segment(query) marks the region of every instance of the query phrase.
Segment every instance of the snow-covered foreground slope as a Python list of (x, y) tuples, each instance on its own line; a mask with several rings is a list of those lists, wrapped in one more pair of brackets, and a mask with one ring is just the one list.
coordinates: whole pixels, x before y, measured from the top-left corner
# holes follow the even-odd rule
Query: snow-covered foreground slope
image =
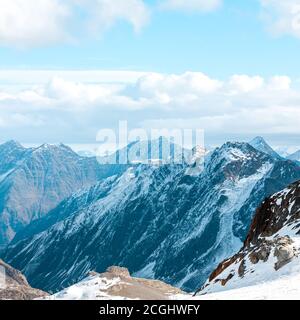
[(195, 297), (192, 299), (203, 300), (300, 300), (300, 272), (287, 276), (280, 277), (276, 280), (263, 282), (257, 285), (244, 287), (237, 289), (228, 290)]
[(199, 294), (209, 294), (224, 290), (224, 294), (217, 293), (214, 297), (224, 297), (231, 294), (226, 290), (239, 289), (230, 292), (235, 296), (242, 293), (244, 297), (249, 289), (249, 298), (256, 296), (271, 298), (285, 297), (285, 293), (290, 297), (296, 299), (300, 299), (300, 282), (300, 182), (297, 182), (280, 192), (265, 200), (256, 213), (249, 232), (243, 247), (237, 254), (221, 263), (218, 267), (211, 275)]
[(194, 297), (190, 294), (184, 293), (180, 293), (177, 289), (167, 285), (159, 281), (131, 278), (126, 278), (118, 276), (104, 275), (95, 274), (90, 276), (76, 284), (51, 296), (46, 296), (44, 300), (141, 300), (195, 300), (199, 301), (206, 300), (300, 300), (300, 272), (293, 272), (291, 275), (279, 277), (277, 280), (261, 282), (261, 284), (233, 289)]
[(213, 152), (208, 158), (203, 172), (191, 175), (186, 167), (170, 165), (158, 166), (137, 165), (129, 169), (121, 177), (112, 177), (89, 189), (77, 193), (62, 203), (35, 227), (36, 235), (10, 245), (3, 254), (4, 259), (24, 272), (33, 286), (56, 292), (83, 279), (90, 270), (102, 272), (112, 265), (120, 265), (126, 267), (137, 277), (159, 279), (188, 291), (193, 291), (203, 284), (212, 270), (223, 260), (239, 250), (246, 235), (254, 212), (265, 197), (281, 189), (293, 181), (300, 179), (300, 170), (296, 163), (289, 161), (277, 160), (245, 143), (227, 143)]

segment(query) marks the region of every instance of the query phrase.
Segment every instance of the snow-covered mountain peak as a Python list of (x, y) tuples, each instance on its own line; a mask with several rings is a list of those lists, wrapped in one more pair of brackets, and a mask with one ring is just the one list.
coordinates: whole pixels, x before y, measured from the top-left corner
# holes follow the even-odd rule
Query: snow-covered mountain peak
[(259, 151), (255, 149), (247, 143), (233, 142), (227, 142), (222, 146), (214, 151), (208, 158), (206, 162), (206, 173), (214, 173), (214, 177), (215, 176), (221, 175), (226, 177), (231, 180), (233, 180), (247, 177), (257, 173), (258, 170), (267, 164), (272, 164), (275, 160), (266, 154)]
[(294, 161), (296, 161), (300, 162), (300, 150), (297, 151), (287, 157), (287, 159)]
[(14, 140), (10, 140), (0, 145), (0, 149), (10, 150), (15, 149), (25, 149), (20, 143)]
[(136, 141), (129, 143), (126, 147), (122, 148), (111, 154), (104, 156), (99, 156), (98, 159), (99, 163), (106, 164), (124, 163), (127, 164), (137, 164), (141, 163), (145, 164), (154, 163), (172, 163), (173, 161), (181, 163), (182, 161), (182, 154), (188, 160), (192, 153), (192, 151), (188, 149), (184, 149), (181, 145), (175, 143), (165, 137), (161, 137), (151, 140), (144, 140)]
[(262, 152), (276, 159), (281, 159), (280, 155), (272, 149), (270, 145), (266, 142), (264, 138), (260, 136), (258, 136), (249, 142), (250, 145), (261, 152)]
[(227, 142), (219, 148), (216, 149), (213, 154), (215, 153), (220, 159), (229, 161), (250, 160), (256, 159), (258, 156), (262, 156), (260, 151), (254, 149), (250, 144), (241, 142)]
[(38, 147), (33, 150), (33, 154), (45, 154), (51, 155), (49, 154), (58, 155), (62, 155), (66, 156), (66, 155), (70, 156), (74, 158), (79, 158), (79, 155), (76, 153), (69, 147), (61, 143), (59, 144), (51, 144), (45, 143)]

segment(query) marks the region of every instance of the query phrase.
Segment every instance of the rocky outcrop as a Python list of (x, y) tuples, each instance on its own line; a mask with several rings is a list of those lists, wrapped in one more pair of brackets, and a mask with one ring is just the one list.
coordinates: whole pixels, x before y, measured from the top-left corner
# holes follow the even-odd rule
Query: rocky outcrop
[(28, 283), (24, 275), (17, 270), (0, 260), (0, 300), (31, 300), (33, 299), (47, 296), (48, 294), (40, 290), (32, 288)]
[(177, 295), (183, 295), (184, 293), (180, 290), (160, 281), (131, 277), (128, 269), (120, 267), (114, 266), (108, 268), (106, 272), (100, 274), (96, 272), (90, 272), (89, 277), (77, 284), (45, 299), (54, 300), (74, 300), (121, 299), (161, 300), (167, 300)]
[(298, 259), (300, 251), (299, 245), (300, 223), (300, 182), (296, 182), (287, 188), (265, 200), (257, 210), (242, 248), (237, 254), (221, 263), (211, 274), (207, 282), (198, 292), (206, 293), (218, 290), (223, 286), (234, 288), (245, 282), (248, 285), (255, 284), (259, 279), (276, 278), (276, 273), (290, 263)]

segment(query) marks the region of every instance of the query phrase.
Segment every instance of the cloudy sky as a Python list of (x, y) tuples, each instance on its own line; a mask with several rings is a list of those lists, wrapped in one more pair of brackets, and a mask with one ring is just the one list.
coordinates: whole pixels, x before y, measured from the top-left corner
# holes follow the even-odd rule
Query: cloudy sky
[(207, 144), (218, 144), (230, 139), (246, 140), (257, 135), (263, 135), (276, 145), (300, 146), (300, 58), (300, 0), (135, 0), (0, 0), (0, 140), (15, 139), (25, 143), (60, 142), (73, 144), (94, 143), (98, 129), (116, 127), (119, 120), (128, 120), (131, 127), (160, 128), (201, 128), (205, 129)]

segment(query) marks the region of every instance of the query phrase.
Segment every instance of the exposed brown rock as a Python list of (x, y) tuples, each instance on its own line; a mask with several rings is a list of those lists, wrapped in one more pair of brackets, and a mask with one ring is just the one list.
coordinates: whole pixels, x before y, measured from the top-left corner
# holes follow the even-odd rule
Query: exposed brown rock
[(220, 263), (216, 269), (212, 272), (209, 278), (209, 281), (211, 281), (217, 277), (219, 275), (226, 269), (231, 265), (237, 260), (239, 256), (237, 255), (231, 258), (224, 261)]
[(296, 233), (300, 234), (300, 223), (296, 224), (300, 217), (300, 181), (293, 184), (283, 191), (274, 195), (263, 202), (261, 206), (257, 209), (242, 249), (237, 254), (221, 263), (211, 274), (208, 281), (205, 286), (201, 288), (198, 292), (206, 288), (212, 283), (220, 283), (225, 286), (235, 275), (230, 272), (222, 277), (223, 272), (231, 266), (239, 262), (240, 264), (237, 273), (237, 277), (243, 277), (246, 271), (245, 262), (246, 258), (254, 265), (261, 261), (267, 262), (272, 251), (277, 260), (274, 266), (274, 271), (278, 270), (298, 256), (298, 250), (295, 246), (292, 239), (288, 236), (283, 236), (275, 235), (285, 226), (292, 225)]
[(246, 269), (245, 261), (243, 260), (242, 260), (238, 269), (238, 273), (240, 277), (243, 277), (245, 273)]
[(0, 300), (31, 300), (36, 298), (43, 297), (47, 295), (47, 293), (37, 289), (32, 288), (28, 283), (25, 277), (22, 273), (5, 263), (0, 259), (0, 265), (1, 271), (5, 270), (5, 280), (2, 273), (1, 279), (3, 283), (0, 284)]
[(121, 279), (121, 282), (107, 289), (106, 294), (114, 296), (125, 297), (129, 299), (162, 300), (169, 299), (169, 296), (179, 294), (184, 294), (181, 290), (165, 283), (161, 281), (155, 280), (151, 280), (131, 277), (128, 269), (114, 266), (107, 269), (108, 270), (104, 273), (98, 275), (103, 278), (112, 279), (117, 277)]
[(288, 263), (296, 256), (297, 256), (297, 251), (295, 247), (293, 245), (293, 241), (288, 237), (283, 237), (278, 240), (277, 245), (274, 252), (274, 256), (277, 257), (277, 261), (275, 265), (275, 269), (278, 270), (282, 267)]
[(127, 268), (120, 267), (116, 266), (112, 266), (107, 269), (107, 272), (112, 274), (116, 276), (126, 277), (130, 278), (130, 274)]
[[(277, 205), (276, 202), (278, 196), (276, 195), (265, 200), (262, 204), (257, 210), (253, 220), (247, 237), (244, 244), (246, 246), (255, 245), (260, 237), (268, 237), (273, 235), (277, 232), (283, 227), (285, 223), (291, 223), (300, 218), (300, 183), (296, 182), (289, 187), (290, 191), (282, 201), (281, 205)], [(290, 206), (294, 200), (294, 204), (292, 208)], [(292, 209), (292, 213), (288, 210)]]

